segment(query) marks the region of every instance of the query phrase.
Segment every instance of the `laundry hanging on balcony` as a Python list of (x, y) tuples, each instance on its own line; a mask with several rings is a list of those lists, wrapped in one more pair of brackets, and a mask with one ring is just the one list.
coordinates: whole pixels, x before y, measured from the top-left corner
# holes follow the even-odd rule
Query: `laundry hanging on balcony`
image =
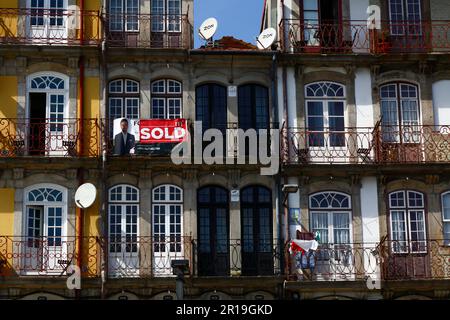
[(290, 246), (289, 250), (291, 255), (295, 257), (297, 269), (310, 269), (312, 272), (315, 267), (315, 253), (318, 248), (319, 242), (317, 241), (318, 237), (313, 240), (291, 240)]

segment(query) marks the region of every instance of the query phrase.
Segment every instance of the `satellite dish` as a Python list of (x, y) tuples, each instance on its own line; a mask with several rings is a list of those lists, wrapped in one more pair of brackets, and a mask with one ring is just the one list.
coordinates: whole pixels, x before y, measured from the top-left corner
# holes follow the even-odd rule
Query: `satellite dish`
[(95, 186), (94, 185), (90, 183), (86, 183), (86, 184), (81, 185), (77, 190), (75, 194), (75, 202), (78, 208), (85, 209), (91, 207), (94, 202), (96, 198), (97, 191)]
[(277, 37), (277, 31), (273, 28), (267, 28), (261, 33), (257, 39), (257, 47), (260, 49), (266, 49), (270, 48), (275, 41)]
[(211, 39), (213, 37), (217, 30), (218, 26), (218, 21), (214, 18), (209, 18), (203, 22), (199, 29), (199, 35), (202, 39), (207, 41)]

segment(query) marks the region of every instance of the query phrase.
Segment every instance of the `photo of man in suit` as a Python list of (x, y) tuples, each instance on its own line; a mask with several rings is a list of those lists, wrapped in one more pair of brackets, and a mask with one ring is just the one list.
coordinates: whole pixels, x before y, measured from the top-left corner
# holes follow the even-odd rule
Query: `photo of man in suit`
[(126, 119), (122, 119), (120, 123), (121, 131), (121, 132), (116, 135), (114, 141), (114, 155), (121, 156), (128, 155), (130, 154), (130, 150), (134, 148), (135, 146), (135, 136), (132, 134), (128, 133), (128, 120)]

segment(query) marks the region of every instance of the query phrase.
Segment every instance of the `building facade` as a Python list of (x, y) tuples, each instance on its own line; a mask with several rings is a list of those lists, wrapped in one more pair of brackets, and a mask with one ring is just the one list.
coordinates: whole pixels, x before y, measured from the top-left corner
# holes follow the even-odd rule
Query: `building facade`
[[(10, 0), (0, 3), (0, 243), (0, 298), (7, 299), (176, 299), (172, 260), (187, 260), (189, 265), (185, 280), (185, 297), (195, 299), (337, 299), (450, 298), (450, 116), (448, 103), (450, 84), (450, 6), (443, 0), (330, 1), (322, 0), (265, 1), (262, 28), (275, 27), (279, 40), (269, 50), (259, 50), (253, 45), (228, 37), (194, 49), (193, 0), (108, 0), (84, 1)], [(232, 152), (213, 165), (194, 161), (176, 166), (165, 147), (157, 143), (145, 151), (118, 157), (115, 120), (125, 118), (129, 121), (187, 119), (191, 135), (200, 130), (193, 122), (202, 121), (201, 130), (217, 129)], [(278, 174), (261, 176), (261, 164), (226, 162), (236, 154), (236, 140), (224, 133), (238, 129), (272, 129), (271, 150), (280, 160)], [(320, 235), (319, 248), (312, 256), (293, 256), (288, 249), (291, 238), (310, 239), (317, 231)], [(95, 204), (87, 209), (77, 208), (74, 197), (77, 188), (88, 181), (98, 188)], [(66, 286), (72, 264), (81, 269), (81, 289), (71, 290)], [(367, 25), (367, 7), (374, 9), (379, 29)], [(299, 187), (296, 192), (287, 192), (286, 185)]]

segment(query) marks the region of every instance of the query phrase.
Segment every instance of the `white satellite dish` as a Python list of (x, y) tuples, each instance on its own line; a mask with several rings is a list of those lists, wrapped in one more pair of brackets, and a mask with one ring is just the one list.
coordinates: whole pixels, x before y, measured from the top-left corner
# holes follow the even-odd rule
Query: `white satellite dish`
[(85, 209), (90, 207), (95, 201), (97, 193), (96, 187), (92, 184), (91, 183), (87, 183), (82, 185), (77, 189), (77, 190), (75, 194), (75, 202), (78, 208)]
[(270, 48), (275, 41), (277, 37), (277, 31), (273, 28), (267, 28), (261, 33), (257, 39), (257, 47), (262, 50)]
[(207, 41), (211, 39), (213, 37), (217, 30), (218, 26), (218, 21), (214, 18), (209, 18), (203, 22), (199, 29), (199, 35), (203, 40)]

